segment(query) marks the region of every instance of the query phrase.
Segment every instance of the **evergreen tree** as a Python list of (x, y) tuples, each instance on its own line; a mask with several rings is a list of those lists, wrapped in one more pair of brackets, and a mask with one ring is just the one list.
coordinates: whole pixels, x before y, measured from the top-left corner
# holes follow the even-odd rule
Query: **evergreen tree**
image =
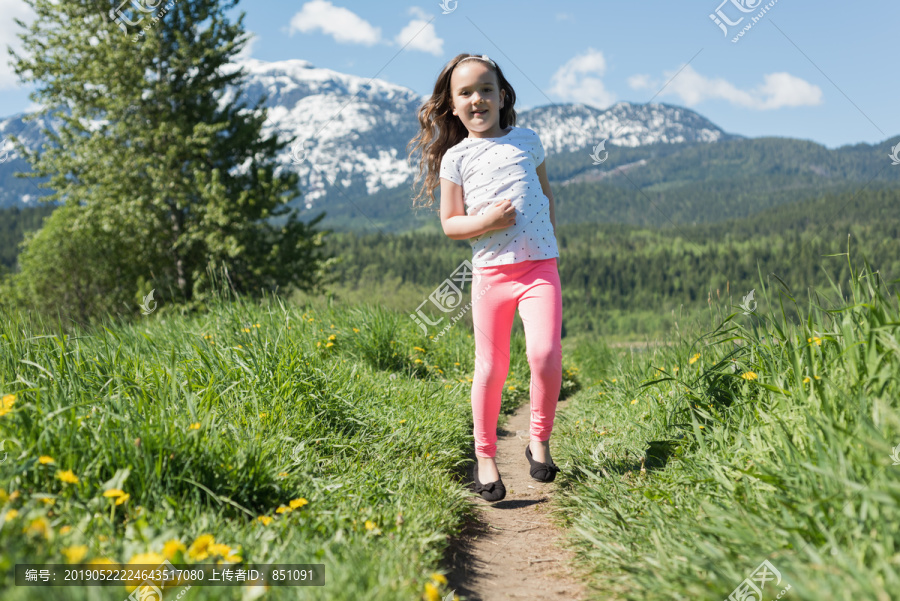
[[(84, 231), (112, 233), (119, 239), (113, 247), (85, 250), (82, 260), (95, 262), (84, 267), (100, 281), (113, 265), (120, 270), (122, 257), (110, 253), (125, 253), (135, 268), (120, 274), (128, 281), (116, 283), (133, 299), (157, 288), (157, 299), (197, 305), (211, 293), (207, 263), (226, 264), (235, 290), (253, 295), (276, 286), (315, 290), (324, 276), (323, 232), (314, 230), (322, 215), (305, 224), (285, 205), (298, 195), (296, 172), (276, 172), (275, 155), (293, 141), (261, 134), (266, 117), (263, 98), (250, 108), (243, 99), (244, 72), (232, 61), (248, 40), (242, 25), (244, 14), (233, 24), (224, 16), (238, 1), (199, 0), (187, 1), (136, 0), (131, 4), (101, 0), (26, 0), (38, 17), (22, 34), (23, 51), (14, 55), (16, 72), (23, 82), (37, 85), (31, 99), (45, 107), (31, 118), (51, 113), (62, 120), (57, 132), (46, 131), (51, 142), (35, 155), (18, 146), (32, 165), (34, 178), (46, 176), (53, 193), (41, 200), (63, 202), (72, 209), (65, 214), (73, 223), (55, 228), (77, 238)], [(55, 261), (50, 253), (23, 253), (21, 278), (26, 281), (36, 270), (35, 261)], [(84, 236), (83, 244), (99, 244), (109, 236)], [(266, 220), (289, 214), (277, 228)], [(111, 292), (102, 286), (92, 291), (99, 296)], [(28, 239), (35, 244), (47, 231)], [(148, 281), (144, 290), (137, 290), (141, 279)], [(123, 298), (108, 300), (105, 310)]]

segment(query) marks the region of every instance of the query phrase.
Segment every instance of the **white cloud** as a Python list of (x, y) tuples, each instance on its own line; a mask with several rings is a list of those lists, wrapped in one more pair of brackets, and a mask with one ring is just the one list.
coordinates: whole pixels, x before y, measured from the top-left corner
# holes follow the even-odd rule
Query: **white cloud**
[(18, 36), (24, 30), (15, 23), (14, 19), (19, 19), (29, 25), (36, 16), (23, 0), (0, 0), (0, 44), (0, 89), (9, 89), (19, 87), (18, 79), (8, 62), (12, 60), (7, 49), (11, 48), (21, 55), (21, 42)]
[(418, 50), (438, 56), (443, 55), (443, 40), (438, 36), (429, 16), (424, 11), (417, 7), (412, 7), (408, 11), (416, 17), (408, 23), (394, 39), (395, 43), (400, 47), (409, 50)]
[(550, 92), (565, 101), (576, 102), (591, 105), (602, 109), (611, 106), (615, 101), (615, 96), (605, 88), (602, 78), (606, 70), (606, 61), (602, 52), (589, 48), (586, 52), (571, 59), (557, 70), (551, 78), (553, 85)]
[(688, 65), (679, 73), (675, 71), (665, 72), (663, 80), (655, 81), (646, 75), (635, 75), (628, 78), (628, 83), (632, 89), (662, 89), (658, 96), (677, 96), (685, 106), (691, 107), (705, 100), (725, 100), (735, 105), (756, 110), (771, 110), (784, 107), (813, 106), (823, 104), (823, 93), (820, 87), (785, 72), (773, 73), (764, 75), (764, 83), (752, 89), (742, 90), (724, 78), (709, 78), (697, 72), (692, 66)]
[(392, 43), (407, 50), (416, 50), (439, 56), (443, 54), (443, 40), (438, 35), (432, 23), (432, 17), (419, 7), (410, 7), (407, 12), (413, 17), (390, 42), (382, 38), (381, 28), (376, 27), (349, 9), (333, 5), (329, 0), (311, 0), (303, 5), (300, 11), (293, 16), (290, 22), (289, 35), (296, 32), (307, 33), (317, 31), (333, 37), (336, 42), (362, 44), (369, 46), (379, 43)]
[(375, 27), (348, 9), (335, 6), (327, 0), (313, 0), (303, 5), (300, 11), (293, 16), (290, 23), (289, 34), (296, 32), (307, 33), (318, 30), (325, 34), (333, 36), (336, 41), (342, 43), (346, 42), (372, 45), (378, 42), (381, 36), (380, 28)]

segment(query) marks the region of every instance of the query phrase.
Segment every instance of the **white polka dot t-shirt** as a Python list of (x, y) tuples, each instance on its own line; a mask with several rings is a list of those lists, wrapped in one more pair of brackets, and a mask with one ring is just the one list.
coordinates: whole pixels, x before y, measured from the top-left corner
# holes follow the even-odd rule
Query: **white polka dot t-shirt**
[(545, 153), (538, 134), (531, 129), (509, 126), (504, 136), (493, 138), (466, 138), (446, 151), (442, 159), (439, 176), (462, 186), (467, 215), (481, 215), (495, 202), (510, 199), (516, 210), (516, 221), (513, 226), (492, 230), (470, 240), (473, 250), (473, 267), (508, 264), (559, 257), (557, 244), (549, 214), (549, 200), (543, 191), (535, 168), (544, 161)]

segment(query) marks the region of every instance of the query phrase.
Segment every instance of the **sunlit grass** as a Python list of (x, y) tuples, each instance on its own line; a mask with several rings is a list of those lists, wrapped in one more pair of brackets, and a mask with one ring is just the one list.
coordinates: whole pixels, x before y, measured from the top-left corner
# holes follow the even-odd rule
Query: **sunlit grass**
[[(561, 459), (570, 466), (562, 483), (567, 492), (562, 502), (577, 534), (579, 557), (591, 572), (600, 598), (647, 599), (724, 599), (766, 559), (781, 573), (780, 586), (773, 579), (763, 590), (763, 599), (775, 598), (789, 583), (788, 599), (891, 599), (897, 587), (898, 509), (898, 468), (891, 459), (892, 448), (900, 442), (898, 399), (900, 372), (900, 318), (895, 297), (870, 269), (855, 274), (847, 291), (835, 287), (831, 300), (817, 295), (802, 304), (783, 288), (765, 289), (756, 315), (729, 314), (709, 333), (626, 361), (607, 359), (582, 372), (588, 387), (573, 399), (572, 410), (561, 423)], [(804, 317), (797, 322), (788, 317), (791, 311)]]

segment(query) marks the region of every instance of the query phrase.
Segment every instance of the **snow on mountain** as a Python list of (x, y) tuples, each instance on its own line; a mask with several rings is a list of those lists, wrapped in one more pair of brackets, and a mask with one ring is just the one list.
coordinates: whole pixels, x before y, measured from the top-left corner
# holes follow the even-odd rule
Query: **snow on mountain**
[[(407, 144), (418, 132), (417, 110), (426, 99), (410, 89), (381, 80), (366, 78), (317, 67), (307, 61), (299, 59), (271, 62), (249, 59), (238, 64), (246, 71), (244, 98), (251, 107), (264, 96), (269, 115), (263, 129), (266, 134), (278, 133), (283, 140), (295, 137), (295, 143), (277, 158), (284, 169), (296, 169), (300, 177), (303, 203), (309, 208), (320, 203), (334, 183), (353, 196), (412, 183), (416, 167), (408, 162)], [(630, 147), (661, 143), (696, 142), (714, 142), (730, 136), (700, 115), (684, 108), (662, 104), (635, 105), (623, 102), (604, 110), (581, 104), (568, 104), (544, 106), (518, 113), (517, 125), (536, 130), (548, 153), (582, 150), (607, 138), (610, 144)], [(25, 204), (25, 189), (19, 180), (13, 185), (12, 171), (27, 171), (27, 164), (15, 158), (0, 164), (0, 207)], [(44, 139), (39, 132), (44, 123), (22, 123), (22, 114), (0, 121), (0, 144), (8, 134), (20, 135), (29, 149), (39, 148)], [(233, 90), (223, 96), (222, 103), (233, 100)], [(35, 188), (26, 184), (33, 203)]]

